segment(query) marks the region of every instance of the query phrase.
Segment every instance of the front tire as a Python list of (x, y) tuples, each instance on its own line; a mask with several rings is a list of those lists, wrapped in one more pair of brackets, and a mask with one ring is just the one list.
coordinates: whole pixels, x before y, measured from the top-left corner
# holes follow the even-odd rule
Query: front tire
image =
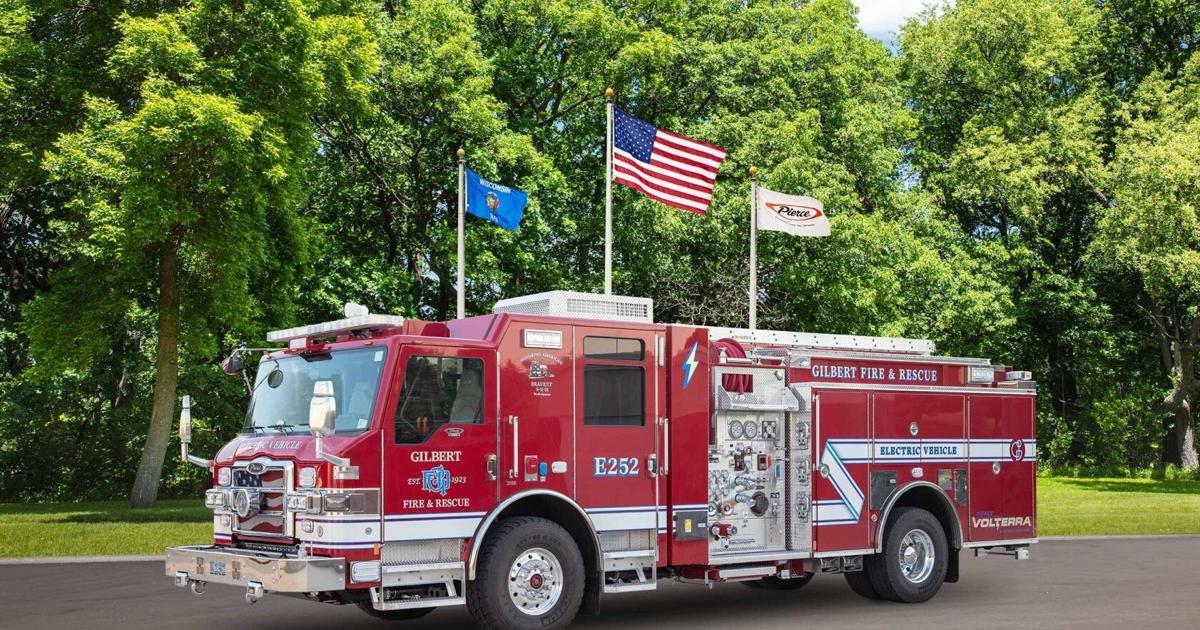
[(920, 508), (907, 507), (898, 509), (886, 532), (882, 553), (864, 558), (864, 571), (874, 589), (881, 598), (904, 603), (915, 603), (927, 601), (935, 595), (943, 584), (948, 565), (949, 548), (946, 536), (938, 520), (929, 512)]
[(585, 586), (583, 561), (579, 550), (572, 538), (562, 527), (548, 520), (534, 517), (518, 517), (502, 520), (487, 536), (480, 551), (476, 578), (467, 589), (467, 606), (477, 625), (485, 630), (554, 630), (568, 626), (579, 610)]

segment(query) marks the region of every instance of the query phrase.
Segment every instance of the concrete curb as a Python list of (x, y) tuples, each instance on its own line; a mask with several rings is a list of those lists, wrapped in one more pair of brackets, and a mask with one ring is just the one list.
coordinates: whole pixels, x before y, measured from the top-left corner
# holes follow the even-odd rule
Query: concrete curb
[(1142, 540), (1165, 539), (1196, 538), (1200, 538), (1200, 534), (1194, 534), (1183, 533), (1179, 534), (1151, 534), (1139, 535), (1135, 534), (1117, 535), (1079, 536), (1039, 536), (1039, 541), (1047, 542), (1056, 541), (1092, 541), (1115, 540)]
[[(114, 555), (110, 556), (79, 556), (0, 558), (0, 566), (11, 565), (76, 564), (81, 563), (108, 563), (164, 561), (165, 555)], [(1143, 540), (1166, 539), (1200, 538), (1200, 534), (1154, 534), (1150, 535), (1110, 535), (1088, 536), (1047, 536), (1039, 537), (1039, 542), (1079, 542), (1117, 540)]]
[(95, 563), (136, 562), (153, 561), (165, 561), (165, 555), (113, 555), (109, 556), (87, 556), (35, 557), (0, 558), (0, 566), (7, 565), (27, 565)]

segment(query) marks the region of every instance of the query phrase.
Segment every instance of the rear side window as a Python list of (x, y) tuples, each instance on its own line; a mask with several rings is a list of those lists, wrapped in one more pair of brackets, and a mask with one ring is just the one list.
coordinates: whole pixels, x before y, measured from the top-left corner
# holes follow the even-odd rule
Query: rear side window
[(644, 368), (637, 366), (611, 365), (586, 365), (583, 370), (584, 378), (584, 425), (633, 426), (644, 426)]
[(395, 416), (395, 441), (400, 444), (414, 444), (423, 442), (440, 427), (447, 424), (479, 424), (483, 422), (484, 404), (484, 364), (482, 359), (472, 358), (424, 356), (410, 356), (405, 367), (404, 381)]

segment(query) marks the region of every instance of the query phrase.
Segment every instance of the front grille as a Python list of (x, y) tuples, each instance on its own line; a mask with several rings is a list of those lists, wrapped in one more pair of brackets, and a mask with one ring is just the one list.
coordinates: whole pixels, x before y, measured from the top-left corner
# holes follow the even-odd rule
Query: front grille
[[(233, 487), (235, 491), (240, 488), (254, 489), (260, 493), (255, 513), (244, 519), (235, 514), (235, 532), (242, 535), (273, 537), (281, 537), (290, 536), (287, 526), (287, 516), (284, 503), (289, 479), (288, 470), (285, 466), (273, 465), (262, 466), (257, 460), (248, 464), (235, 466), (233, 473)], [(260, 468), (262, 472), (254, 475), (255, 468)]]

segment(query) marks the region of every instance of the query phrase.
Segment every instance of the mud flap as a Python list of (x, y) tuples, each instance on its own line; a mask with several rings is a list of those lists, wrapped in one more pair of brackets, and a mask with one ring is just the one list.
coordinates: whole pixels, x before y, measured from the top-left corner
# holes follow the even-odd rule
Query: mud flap
[(947, 570), (944, 582), (949, 583), (954, 583), (959, 581), (959, 559), (960, 551), (956, 549), (951, 549), (948, 559)]
[(599, 614), (600, 610), (601, 574), (597, 572), (590, 572), (585, 580), (585, 589), (579, 612), (584, 615), (595, 616)]

